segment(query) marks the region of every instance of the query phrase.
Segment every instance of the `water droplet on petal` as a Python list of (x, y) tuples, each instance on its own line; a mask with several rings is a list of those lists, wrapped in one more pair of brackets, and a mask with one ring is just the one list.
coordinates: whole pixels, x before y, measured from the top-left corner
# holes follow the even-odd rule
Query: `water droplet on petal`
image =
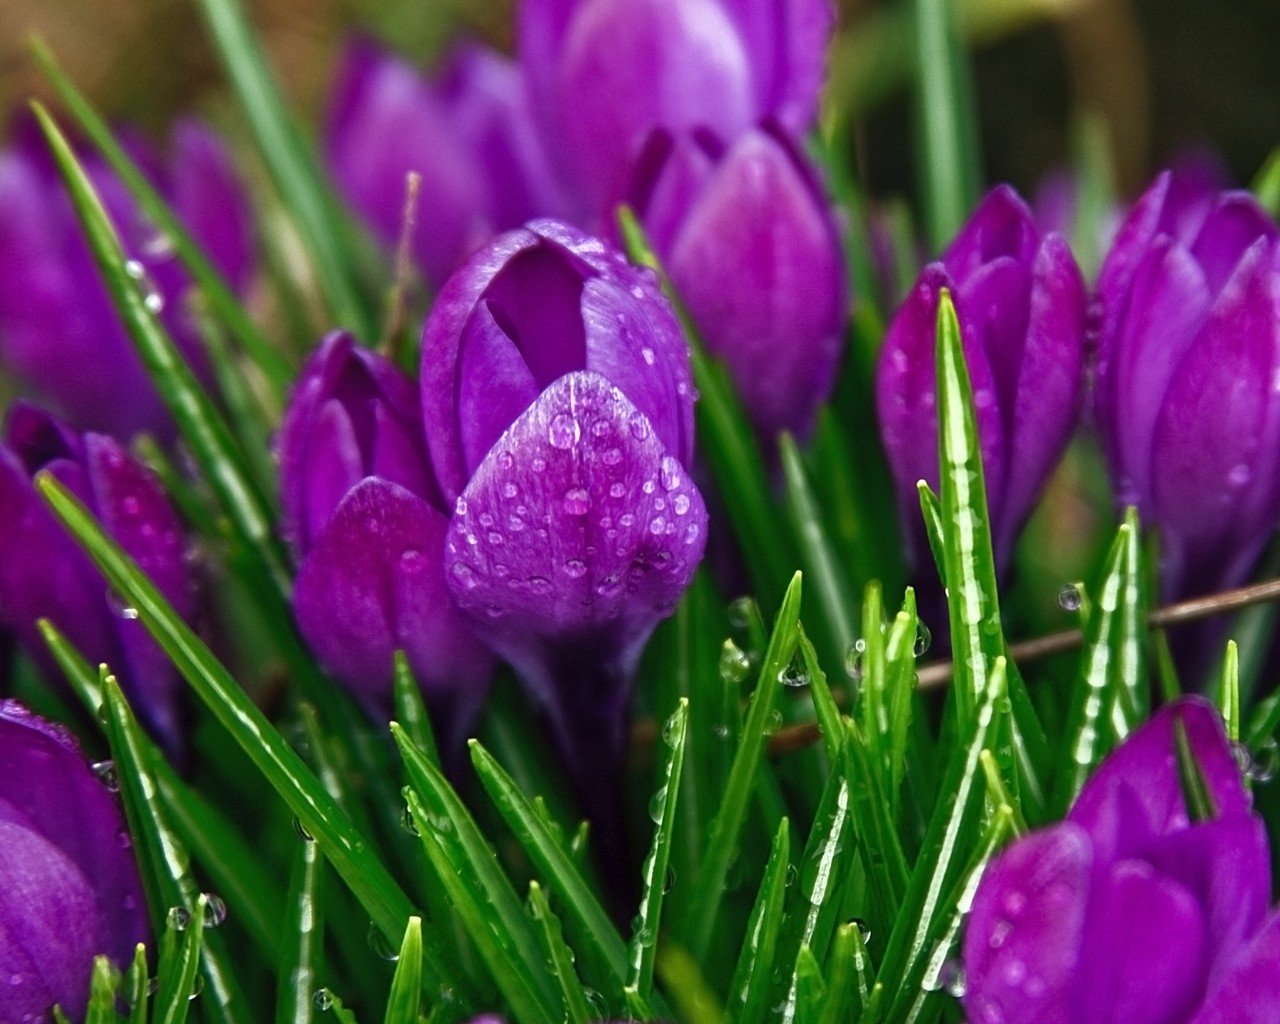
[(580, 440), (580, 424), (567, 413), (559, 413), (551, 421), (548, 428), (548, 440), (553, 447), (566, 451)]
[(563, 504), (564, 511), (570, 515), (579, 516), (584, 515), (591, 509), (591, 499), (589, 494), (584, 488), (572, 488), (565, 493)]

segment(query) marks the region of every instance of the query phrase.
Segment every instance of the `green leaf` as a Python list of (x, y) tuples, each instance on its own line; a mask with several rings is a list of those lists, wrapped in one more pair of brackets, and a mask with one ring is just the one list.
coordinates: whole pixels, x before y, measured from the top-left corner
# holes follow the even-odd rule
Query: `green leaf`
[(197, 970), (200, 965), (207, 906), (206, 897), (200, 895), (189, 915), (180, 908), (170, 911), (157, 974), (159, 982), (153, 1019), (154, 1024), (184, 1024), (195, 992)]
[[(364, 838), (318, 780), (225, 669), (126, 553), (105, 533), (75, 496), (50, 474), (41, 473), (36, 485), (53, 511), (85, 549), (113, 589), (139, 612), (139, 619), (201, 699), (297, 817), (303, 828), (321, 844), (322, 850), (384, 935), (398, 939), (411, 912), (409, 900)], [(457, 988), (470, 998), (464, 979), (449, 978), (439, 967), (441, 961), (430, 940), (426, 945), (426, 976), (437, 995)]]
[(806, 945), (801, 947), (796, 963), (796, 986), (797, 994), (795, 1019), (798, 1024), (816, 1024), (818, 1014), (827, 991), (821, 968), (809, 947)]
[(425, 851), (485, 965), (516, 1017), (524, 1021), (552, 1024), (559, 1020), (558, 998), (547, 970), (540, 944), (511, 883), (472, 816), (438, 768), (411, 741), (396, 722), (390, 726), (410, 781), (406, 796)]
[[(189, 918), (203, 929), (208, 898), (200, 893), (190, 867), (187, 850), (168, 825), (158, 795), (147, 747), (140, 728), (114, 677), (104, 675), (101, 681), (108, 736), (130, 828), (136, 842), (135, 848), (152, 903), (153, 918), (167, 913)], [(202, 972), (206, 985), (208, 1011), (225, 1024), (252, 1020), (225, 946), (211, 935), (202, 959)]]
[(695, 410), (700, 455), (710, 468), (725, 503), (726, 511), (760, 597), (770, 605), (782, 593), (793, 567), (786, 542), (779, 534), (767, 471), (753, 427), (725, 366), (709, 355), (634, 213), (625, 205), (618, 210), (618, 220), (630, 260), (655, 271), (679, 315), (689, 347), (692, 371), (700, 395)]
[(868, 998), (872, 971), (860, 923), (854, 920), (837, 926), (828, 966), (829, 980), (826, 997), (817, 1024), (843, 1024), (847, 1021), (858, 1020)]
[(776, 707), (782, 684), (781, 677), (793, 658), (798, 644), (801, 591), (801, 574), (796, 572), (783, 600), (763, 661), (757, 685), (737, 749), (720, 807), (709, 829), (705, 855), (693, 884), (679, 931), (689, 952), (698, 960), (706, 957), (723, 900), (726, 876), (735, 857), (747, 811), (764, 755), (769, 725)]
[(662, 739), (668, 750), (659, 785), (650, 805), (650, 814), (656, 825), (652, 845), (643, 865), (641, 899), (628, 954), (630, 969), (627, 986), (647, 1002), (652, 992), (655, 958), (671, 849), (676, 823), (676, 816), (684, 761), (689, 705), (683, 697), (662, 729)]
[(222, 417), (149, 304), (147, 294), (129, 270), (129, 261), (101, 200), (66, 139), (39, 103), (32, 106), (67, 186), (96, 263), (136, 349), (160, 395), (245, 546), (256, 553), (276, 590), (287, 600), (292, 587), (287, 558), (274, 532), (274, 518), (270, 505), (257, 488), (251, 471)]
[(1258, 172), (1251, 187), (1260, 204), (1275, 218), (1280, 218), (1280, 146), (1271, 152)]
[(423, 950), (422, 935), (422, 918), (413, 915), (408, 920), (389, 994), (384, 1024), (417, 1024), (422, 977)]
[(282, 396), (293, 376), (293, 369), (287, 360), (258, 329), (237, 297), (199, 247), (168, 204), (112, 134), (111, 129), (63, 70), (46, 44), (37, 37), (30, 43), (34, 56), (78, 127), (110, 165), (146, 216), (172, 245), (174, 252), (188, 270), (215, 312), (264, 376), (277, 396)]
[(1241, 717), (1239, 679), (1239, 656), (1237, 644), (1234, 640), (1228, 640), (1225, 651), (1219, 689), (1219, 709), (1223, 718), (1228, 738), (1232, 743), (1238, 743), (1240, 739)]
[(321, 976), (324, 954), (323, 858), (318, 843), (304, 839), (295, 849), (283, 920), (285, 940), (281, 942), (281, 955), (278, 960), (276, 1014), (276, 1024), (310, 1024), (314, 1017), (317, 980)]
[(977, 163), (981, 152), (977, 135), (977, 114), (973, 104), (965, 51), (954, 21), (954, 5), (947, 0), (913, 0), (917, 63), (919, 78), (919, 103), (917, 153), (919, 182), (923, 192), (925, 221), (932, 250), (939, 253), (956, 234), (977, 201), (981, 176)]
[(1193, 823), (1210, 821), (1217, 817), (1218, 812), (1202, 766), (1191, 746), (1184, 721), (1179, 717), (1175, 722), (1175, 749), (1180, 781), (1189, 820)]
[(424, 702), (421, 689), (414, 675), (403, 650), (396, 650), (394, 658), (393, 695), (397, 720), (415, 746), (421, 750), (437, 766), (441, 764), (429, 715)]
[(784, 817), (775, 835), (754, 906), (748, 922), (745, 941), (729, 989), (729, 1008), (738, 1024), (762, 1024), (769, 1009), (769, 997), (777, 946), (784, 918), (784, 903), (790, 869), (790, 828), (788, 820)]
[(123, 993), (126, 1003), (129, 1008), (128, 1024), (144, 1024), (149, 1018), (148, 1014), (150, 991), (150, 979), (148, 975), (147, 950), (144, 943), (137, 943), (133, 961), (126, 974)]
[(810, 681), (810, 691), (814, 706), (815, 716), (818, 722), (828, 763), (833, 766), (838, 765), (845, 738), (841, 714), (833, 696), (812, 644), (802, 630), (798, 642), (798, 647), (806, 673)]
[(567, 1024), (588, 1024), (592, 1019), (592, 1012), (580, 980), (574, 967), (575, 956), (564, 941), (560, 921), (551, 909), (539, 883), (531, 881), (529, 889), (529, 901), (531, 917), (539, 927), (551, 971), (560, 992)]
[(378, 336), (372, 314), (357, 288), (342, 217), (310, 149), (301, 138), (266, 61), (265, 55), (237, 0), (200, 0), (200, 6), (217, 50), (260, 153), (279, 194), (306, 243), (305, 247), (336, 323), (369, 342)]
[(108, 957), (99, 955), (94, 958), (90, 983), (89, 999), (84, 1024), (118, 1024), (115, 1009), (120, 978), (118, 972)]

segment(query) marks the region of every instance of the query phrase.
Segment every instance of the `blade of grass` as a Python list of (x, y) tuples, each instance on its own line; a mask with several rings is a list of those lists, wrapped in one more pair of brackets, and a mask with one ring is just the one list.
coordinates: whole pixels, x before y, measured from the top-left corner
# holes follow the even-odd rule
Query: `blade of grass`
[(150, 979), (148, 975), (147, 955), (146, 946), (140, 942), (135, 948), (135, 956), (125, 978), (124, 991), (124, 998), (129, 1009), (128, 1024), (144, 1024), (149, 1019)]
[(408, 921), (392, 981), (383, 1024), (419, 1024), (419, 1004), (422, 979), (423, 946), (422, 941), (422, 921), (420, 917), (412, 916)]
[(530, 913), (541, 934), (551, 970), (560, 992), (567, 1024), (590, 1024), (592, 1013), (580, 980), (574, 968), (574, 954), (564, 941), (560, 922), (552, 910), (540, 885), (531, 881), (529, 891)]
[(821, 1007), (818, 1024), (842, 1024), (847, 1021), (860, 1019), (859, 1015), (868, 998), (871, 972), (869, 959), (859, 922), (842, 923), (837, 928), (828, 965), (829, 980), (826, 998)]
[(763, 1024), (769, 1007), (768, 1002), (778, 941), (784, 919), (784, 904), (790, 869), (790, 825), (785, 817), (774, 837), (769, 856), (747, 927), (746, 938), (729, 987), (728, 1007), (738, 1024)]
[(296, 847), (285, 905), (283, 935), (280, 944), (281, 953), (278, 963), (275, 1021), (279, 1024), (309, 1024), (314, 1018), (317, 983), (323, 969), (324, 943), (324, 909), (323, 886), (324, 860), (317, 842), (304, 840)]
[[(162, 955), (157, 973), (160, 986), (156, 998), (153, 1024), (184, 1024), (195, 993), (196, 977), (201, 961), (207, 903), (204, 896), (200, 896), (188, 918), (180, 929), (181, 938), (174, 936), (161, 947), (172, 956)], [(170, 925), (175, 928), (174, 916), (171, 912)]]
[(117, 992), (121, 977), (107, 956), (96, 956), (93, 962), (90, 983), (89, 999), (84, 1024), (117, 1024), (116, 1012)]

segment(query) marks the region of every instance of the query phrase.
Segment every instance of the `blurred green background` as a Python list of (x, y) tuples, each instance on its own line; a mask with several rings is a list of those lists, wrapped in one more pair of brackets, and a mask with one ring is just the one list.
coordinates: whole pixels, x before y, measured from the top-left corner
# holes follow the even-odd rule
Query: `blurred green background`
[[(1007, 180), (1029, 192), (1044, 171), (1067, 160), (1074, 114), (1088, 110), (1107, 126), (1120, 192), (1134, 192), (1155, 165), (1186, 144), (1210, 143), (1222, 152), (1238, 181), (1247, 182), (1280, 138), (1280, 2), (1276, 0), (961, 0), (958, 5), (973, 48), (987, 180)], [(40, 32), (80, 83), (108, 115), (158, 130), (177, 109), (196, 107), (217, 116), (223, 111), (220, 73), (191, 0), (0, 0), (0, 102), (6, 110), (43, 89), (24, 49), (28, 34)], [(457, 32), (474, 32), (503, 48), (510, 47), (510, 0), (247, 0), (290, 96), (302, 116), (314, 119), (323, 104), (337, 46), (351, 28), (371, 30), (410, 56), (427, 63)], [(834, 48), (832, 87), (839, 102), (859, 111), (859, 157), (874, 191), (886, 194), (911, 190), (909, 42), (902, 4), (876, 0), (842, 0), (840, 36)]]

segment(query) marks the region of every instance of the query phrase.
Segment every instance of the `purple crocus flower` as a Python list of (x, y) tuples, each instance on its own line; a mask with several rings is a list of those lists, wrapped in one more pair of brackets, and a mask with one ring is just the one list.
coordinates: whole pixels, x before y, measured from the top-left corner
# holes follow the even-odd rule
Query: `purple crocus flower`
[(299, 628), (325, 668), (346, 685), (370, 713), (385, 720), (390, 710), (394, 651), (402, 648), (442, 727), (458, 735), (470, 725), (487, 688), (495, 661), (455, 611), (444, 583), (442, 559), (451, 503), (444, 502), (424, 446), (419, 395), (415, 385), (387, 359), (355, 344), (349, 334), (337, 333), (328, 336), (303, 370), (286, 411), (278, 442), (285, 532), (302, 561), (293, 593)]
[(778, 128), (748, 130), (727, 149), (705, 131), (675, 136), (664, 130), (655, 131), (638, 162), (629, 199), (644, 223), (678, 291), (710, 349), (728, 364), (758, 431), (769, 440), (780, 430), (807, 435), (816, 407), (828, 397), (834, 382), (848, 302), (841, 239), (817, 174), (797, 146)]
[(430, 78), (370, 40), (360, 39), (349, 45), (334, 90), (327, 132), (328, 157), (340, 190), (385, 246), (394, 246), (401, 232), (407, 173), (416, 171), (422, 177), (412, 249), (428, 280), (436, 287), (470, 254), (496, 232), (518, 226), (530, 217), (558, 213), (565, 202), (533, 124), (520, 75), (514, 63), (492, 50), (473, 43), (459, 44), (437, 76)]
[(49, 1021), (55, 1003), (73, 1022), (84, 1018), (94, 957), (105, 954), (122, 968), (131, 963), (136, 945), (149, 939), (145, 902), (130, 839), (117, 799), (87, 765), (72, 737), (63, 727), (36, 717), (15, 701), (0, 702), (0, 978), (0, 1019), (15, 1024)]
[[(0, 251), (6, 254), (7, 271), (0, 280), (0, 356), (25, 388), (77, 428), (105, 431), (123, 439), (143, 429), (164, 436), (172, 435), (172, 424), (114, 309), (52, 159), (30, 127), (20, 122), (9, 147), (0, 152)], [(139, 137), (125, 136), (131, 152), (232, 287), (246, 291), (253, 273), (252, 228), (249, 210), (232, 163), (218, 138), (198, 122), (181, 120), (173, 129), (167, 161), (161, 160)], [(167, 238), (143, 215), (122, 183), (96, 153), (84, 152), (80, 157), (123, 239), (132, 270), (182, 351), (202, 374), (207, 370), (199, 335), (183, 303), (190, 281)]]
[(59, 678), (37, 627), (38, 618), (48, 617), (92, 663), (106, 662), (119, 679), (140, 720), (172, 753), (183, 748), (182, 697), (186, 692), (174, 668), (130, 610), (120, 604), (82, 550), (53, 517), (31, 483), (37, 473), (50, 472), (92, 510), (108, 533), (139, 565), (183, 617), (192, 620), (196, 609), (194, 582), (187, 561), (181, 525), (158, 480), (109, 436), (95, 433), (77, 434), (42, 410), (20, 403), (10, 409), (4, 443), (0, 448), (0, 618), (52, 678)]
[(447, 582), (458, 606), (486, 642), (513, 664), (553, 717), (570, 771), (581, 782), (620, 764), (627, 687), (644, 643), (658, 621), (672, 611), (702, 556), (706, 535), (706, 508), (687, 471), (693, 452), (693, 397), (688, 358), (676, 320), (651, 271), (634, 268), (603, 243), (553, 221), (538, 221), (496, 239), (460, 270), (443, 289), (424, 331), (421, 386), (427, 438), (444, 496), (456, 502), (444, 554)]
[(814, 122), (823, 75), (826, 44), (835, 16), (828, 0), (529, 0), (519, 11), (519, 56), (537, 116), (548, 138), (555, 139), (565, 174), (595, 216), (625, 188), (629, 167), (652, 130), (660, 126), (677, 133), (704, 127), (720, 138), (734, 138), (754, 125), (774, 117), (794, 133), (804, 133)]
[(1076, 419), (1082, 382), (1087, 303), (1083, 281), (1066, 243), (1056, 234), (1041, 236), (1026, 205), (1012, 189), (1002, 185), (987, 196), (938, 262), (927, 265), (889, 327), (877, 373), (877, 409), (886, 451), (905, 511), (917, 507), (916, 481), (938, 484), (935, 362), (936, 324), (940, 289), (950, 289), (959, 318), (966, 361), (971, 378), (996, 554), (1000, 565), (1007, 565), (1016, 535), (1066, 445)]
[[(967, 979), (964, 1005), (972, 1024), (1055, 1024), (1072, 1021), (1140, 1021), (1155, 1024), (1260, 1024), (1280, 1019), (1280, 914), (1271, 911), (1270, 861), (1265, 830), (1251, 803), (1216, 711), (1201, 698), (1187, 696), (1166, 707), (1115, 750), (1085, 786), (1065, 821), (1020, 838), (989, 864), (981, 879), (967, 924), (963, 953)], [(1176, 736), (1182, 730), (1202, 775), (1215, 812), (1209, 820), (1190, 822), (1179, 773)]]
[(1163, 586), (1168, 599), (1238, 584), (1245, 578), (1280, 516), (1280, 467), (1273, 456), (1280, 442), (1280, 404), (1275, 387), (1280, 368), (1280, 231), (1248, 192), (1223, 192), (1206, 198), (1204, 191), (1179, 186), (1178, 177), (1163, 173), (1129, 213), (1099, 274), (1098, 293), (1101, 305), (1095, 409), (1119, 504), (1137, 505), (1145, 521), (1159, 527), (1165, 560)]

